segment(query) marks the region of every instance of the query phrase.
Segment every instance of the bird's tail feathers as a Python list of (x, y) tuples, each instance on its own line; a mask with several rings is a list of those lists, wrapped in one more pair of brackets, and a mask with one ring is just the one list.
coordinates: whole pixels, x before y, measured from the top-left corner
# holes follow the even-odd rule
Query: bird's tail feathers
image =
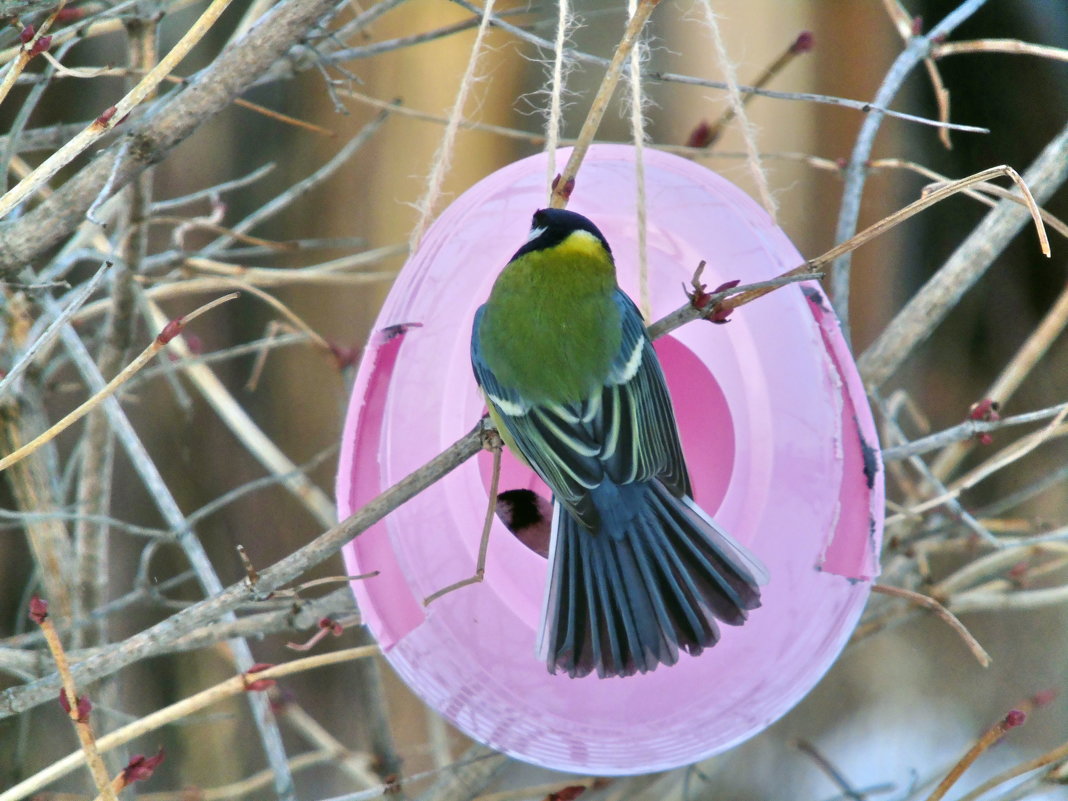
[(642, 512), (635, 516), (622, 536), (590, 531), (555, 503), (549, 566), (550, 578), (545, 598), (538, 651), (552, 672), (562, 671), (575, 678), (595, 671), (601, 677), (649, 672), (659, 664), (673, 665), (680, 650), (696, 655), (719, 640), (717, 620), (739, 626), (760, 603), (759, 585), (767, 580), (767, 573), (758, 559), (734, 541), (688, 498), (677, 498), (657, 481), (629, 486), (627, 491), (642, 494), (630, 499)]

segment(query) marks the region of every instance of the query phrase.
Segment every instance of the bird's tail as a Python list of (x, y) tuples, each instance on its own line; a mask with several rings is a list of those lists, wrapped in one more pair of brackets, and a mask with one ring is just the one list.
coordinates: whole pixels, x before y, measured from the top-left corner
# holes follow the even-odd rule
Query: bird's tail
[(620, 532), (590, 531), (556, 503), (553, 522), (549, 580), (538, 650), (552, 672), (562, 671), (575, 678), (596, 671), (599, 676), (625, 676), (676, 663), (680, 649), (694, 656), (719, 641), (717, 621), (740, 626), (760, 603), (759, 585), (768, 579), (760, 562), (726, 534), (689, 498), (676, 498), (658, 481), (628, 486), (627, 490), (644, 494), (645, 498), (631, 498), (642, 511)]

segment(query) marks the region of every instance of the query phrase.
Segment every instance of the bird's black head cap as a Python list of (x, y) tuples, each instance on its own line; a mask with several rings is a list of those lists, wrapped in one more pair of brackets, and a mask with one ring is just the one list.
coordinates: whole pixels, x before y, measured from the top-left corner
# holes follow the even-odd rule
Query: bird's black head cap
[(530, 239), (512, 256), (513, 260), (525, 254), (549, 248), (559, 244), (575, 231), (585, 231), (594, 235), (601, 243), (610, 257), (611, 250), (604, 236), (594, 223), (584, 216), (575, 212), (562, 209), (545, 208), (535, 212), (532, 218)]

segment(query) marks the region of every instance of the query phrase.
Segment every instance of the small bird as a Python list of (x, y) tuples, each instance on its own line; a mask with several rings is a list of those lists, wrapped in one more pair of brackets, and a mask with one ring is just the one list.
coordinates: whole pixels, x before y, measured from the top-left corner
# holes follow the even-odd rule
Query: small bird
[(472, 364), (491, 416), (507, 446), (534, 469), (554, 493), (547, 589), (537, 651), (550, 670), (578, 678), (595, 671), (599, 677), (634, 675), (677, 662), (680, 650), (696, 656), (719, 640), (717, 621), (740, 626), (760, 603), (759, 586), (768, 578), (761, 563), (720, 529), (694, 502), (672, 406), (662, 370), (637, 307), (617, 285), (613, 256), (605, 237), (588, 218), (568, 210), (544, 209), (534, 213), (529, 238), (498, 276), (486, 303), (475, 312), (472, 336)]

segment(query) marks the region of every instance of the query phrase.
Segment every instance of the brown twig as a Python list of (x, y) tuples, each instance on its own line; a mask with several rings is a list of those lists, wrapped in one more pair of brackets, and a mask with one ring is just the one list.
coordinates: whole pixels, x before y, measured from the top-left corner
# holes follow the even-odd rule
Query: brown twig
[[(150, 732), (187, 717), (225, 699), (265, 687), (278, 678), (317, 668), (371, 657), (379, 653), (378, 646), (363, 646), (297, 659), (281, 664), (266, 667), (253, 673), (234, 676), (186, 698), (140, 718), (95, 740), (98, 755), (114, 749)], [(60, 759), (1, 794), (0, 801), (19, 801), (84, 764), (87, 758), (84, 751), (77, 751)], [(105, 784), (110, 788), (110, 779), (104, 769)]]
[(432, 593), (424, 599), (423, 605), (428, 606), (434, 601), (455, 590), (475, 584), (480, 583), (484, 580), (486, 559), (492, 523), (496, 516), (496, 509), (498, 494), (503, 444), (499, 436), (494, 432), (488, 443), (483, 446), (493, 451), (493, 466), (486, 513), (478, 553), (475, 573), (471, 576), (451, 584)]
[(999, 176), (1009, 177), (1020, 190), (1022, 198), (1031, 215), (1043, 255), (1050, 258), (1051, 250), (1040, 210), (1025, 180), (1012, 168), (1006, 165), (1001, 165), (980, 172), (937, 188), (912, 203), (877, 222), (809, 263), (811, 268), (816, 269), (874, 238), (934, 204), (977, 184), (981, 184), (991, 178)]
[[(233, 801), (263, 790), (271, 785), (274, 777), (273, 770), (269, 767), (232, 782), (217, 786), (197, 787), (193, 790), (187, 787), (179, 790), (152, 792), (138, 792), (137, 797), (138, 801)], [(292, 756), (287, 761), (288, 768), (293, 774), (318, 766), (330, 766), (336, 763), (339, 753), (329, 750), (317, 750)]]
[(82, 748), (78, 754), (89, 767), (93, 780), (104, 801), (118, 801), (114, 791), (89, 719), (90, 705), (87, 698), (80, 698), (61, 640), (47, 612), (47, 603), (34, 596), (30, 605), (30, 616), (40, 626), (62, 682), (61, 696), (66, 702), (63, 706), (74, 726)]
[[(883, 158), (872, 161), (870, 165), (872, 169), (890, 168), (907, 170), (931, 179), (936, 184), (928, 189), (934, 189), (940, 186), (952, 184), (954, 180), (936, 171), (910, 160), (895, 158)], [(965, 190), (964, 194), (991, 208), (997, 205), (997, 200), (1005, 199), (1026, 207), (1027, 201), (1021, 196), (994, 184), (984, 182), (971, 189)], [(1051, 214), (1045, 209), (1040, 207), (1039, 212), (1046, 226), (1068, 240), (1068, 224)], [(816, 162), (812, 166), (824, 166)]]
[(931, 52), (933, 58), (938, 59), (954, 55), (983, 52), (992, 52), (1031, 55), (1054, 60), (1068, 61), (1068, 49), (1054, 47), (1036, 44), (1013, 39), (992, 39), (985, 39), (955, 42), (941, 42), (934, 45)]
[(937, 616), (949, 625), (961, 638), (982, 666), (987, 668), (991, 661), (990, 656), (975, 638), (959, 620), (959, 619), (934, 598), (904, 588), (881, 584), (872, 584), (872, 591), (904, 599), (930, 610)]
[(1053, 765), (1064, 760), (1068, 759), (1068, 743), (1065, 743), (1037, 757), (1020, 763), (990, 778), (959, 798), (957, 801), (976, 801), (991, 790), (1024, 774), (1049, 765)]
[[(949, 122), (949, 94), (933, 57), (929, 56), (922, 60), (932, 86), (938, 110), (939, 121)], [(884, 7), (891, 18), (903, 42), (907, 43), (918, 31), (920, 21), (916, 18), (911, 17), (898, 0), (884, 0)], [(944, 126), (939, 129), (938, 135), (943, 144), (948, 149), (952, 149), (949, 128)]]
[(1026, 717), (1024, 713), (1017, 710), (1012, 710), (1001, 720), (985, 732), (966, 754), (962, 757), (925, 801), (940, 801), (967, 769), (982, 753), (999, 740), (1011, 729), (1023, 724)]

